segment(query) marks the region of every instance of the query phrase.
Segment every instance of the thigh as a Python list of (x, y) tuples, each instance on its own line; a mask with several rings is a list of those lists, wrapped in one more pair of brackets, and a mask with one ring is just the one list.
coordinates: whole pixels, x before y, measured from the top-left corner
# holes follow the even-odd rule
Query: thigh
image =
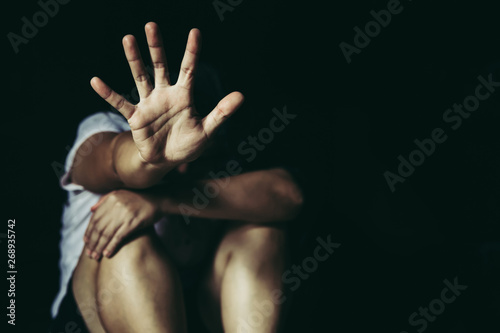
[[(142, 270), (150, 266), (147, 259), (154, 253), (160, 256), (162, 261), (173, 269), (173, 266), (169, 264), (169, 260), (165, 254), (161, 244), (156, 235), (153, 228), (147, 228), (137, 233), (125, 240), (113, 257), (109, 258), (103, 257), (98, 261), (88, 257), (83, 250), (72, 276), (72, 288), (77, 305), (87, 327), (91, 333), (99, 332), (105, 332), (105, 325), (102, 318), (103, 314), (111, 312), (117, 314), (124, 309), (117, 309), (111, 310), (110, 303), (114, 303), (121, 298), (123, 292), (129, 293), (133, 292), (132, 285), (137, 276), (134, 271), (138, 266)], [(151, 269), (155, 270), (157, 265)]]
[(152, 227), (143, 230), (126, 239), (124, 243), (111, 258), (103, 257), (100, 261), (90, 260), (83, 255), (75, 274), (75, 294), (79, 295), (78, 304), (86, 321), (97, 326), (98, 321), (105, 331), (114, 332), (186, 332), (185, 308), (182, 289), (177, 270)]
[(100, 332), (105, 332), (100, 321), (98, 314), (98, 305), (95, 298), (96, 292), (96, 280), (99, 263), (98, 261), (91, 259), (85, 254), (85, 249), (83, 249), (69, 285), (67, 293), (72, 291), (80, 313), (88, 329), (92, 333)]

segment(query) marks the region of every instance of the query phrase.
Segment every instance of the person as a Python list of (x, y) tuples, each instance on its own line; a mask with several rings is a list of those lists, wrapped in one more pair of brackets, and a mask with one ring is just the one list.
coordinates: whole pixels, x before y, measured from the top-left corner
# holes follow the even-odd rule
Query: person
[[(186, 177), (193, 162), (208, 152), (218, 129), (243, 104), (243, 94), (234, 91), (222, 99), (212, 111), (203, 117), (197, 112), (193, 98), (193, 86), (200, 47), (200, 32), (196, 28), (190, 31), (176, 84), (171, 83), (158, 24), (151, 22), (144, 26), (154, 71), (154, 87), (148, 76), (134, 36), (128, 35), (123, 38), (124, 50), (140, 96), (139, 104), (133, 105), (95, 76), (91, 81), (92, 88), (124, 117), (110, 112), (102, 112), (89, 116), (80, 124), (75, 142), (67, 157), (61, 185), (69, 193), (62, 217), (61, 246), (61, 287), (52, 307), (53, 331), (126, 332), (187, 332), (190, 318), (186, 311), (185, 290), (193, 290), (193, 305), (209, 332), (278, 332), (284, 311), (281, 277), (288, 261), (288, 240), (285, 221), (293, 220), (302, 208), (303, 194), (290, 171), (281, 167), (244, 172), (235, 160), (228, 161), (219, 176), (199, 179)], [(185, 288), (195, 283), (197, 288)]]

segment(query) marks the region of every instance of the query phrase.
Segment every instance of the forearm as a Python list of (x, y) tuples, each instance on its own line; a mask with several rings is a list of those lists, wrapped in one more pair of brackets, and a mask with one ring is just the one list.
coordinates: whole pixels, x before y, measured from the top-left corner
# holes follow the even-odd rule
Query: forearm
[(150, 187), (158, 183), (165, 175), (168, 171), (172, 170), (174, 166), (168, 166), (164, 165), (160, 166), (154, 166), (144, 161), (141, 157), (132, 138), (131, 132), (123, 132), (116, 136), (111, 146), (112, 154), (112, 165), (113, 171), (119, 179), (122, 184), (125, 188), (141, 189)]
[(71, 171), (71, 178), (74, 183), (84, 186), (87, 190), (98, 193), (104, 193), (115, 189), (126, 188), (138, 189), (150, 187), (158, 182), (171, 168), (163, 167), (153, 167), (141, 159), (130, 132), (117, 133), (109, 132), (103, 132), (95, 135), (82, 144), (76, 154)]
[(287, 171), (280, 169), (273, 169), (247, 173), (223, 179), (212, 179), (196, 182), (192, 187), (179, 190), (164, 197), (161, 202), (161, 209), (164, 214), (177, 214), (196, 217), (237, 220), (258, 223), (289, 220), (295, 218), (302, 206), (302, 194), (299, 188)]

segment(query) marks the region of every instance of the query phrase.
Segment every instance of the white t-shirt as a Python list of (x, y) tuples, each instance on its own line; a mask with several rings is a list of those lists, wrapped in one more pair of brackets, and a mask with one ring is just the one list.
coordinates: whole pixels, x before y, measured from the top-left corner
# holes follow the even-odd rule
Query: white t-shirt
[[(91, 216), (91, 208), (99, 199), (101, 195), (85, 190), (82, 186), (72, 183), (69, 177), (69, 171), (74, 162), (78, 162), (75, 156), (81, 145), (90, 137), (101, 132), (116, 132), (118, 133), (130, 130), (128, 123), (125, 119), (118, 115), (111, 112), (99, 112), (84, 119), (79, 125), (76, 137), (75, 142), (68, 154), (65, 163), (65, 173), (60, 181), (61, 187), (68, 192), (68, 197), (63, 209), (61, 237), (60, 246), (61, 256), (59, 264), (61, 273), (60, 282), (60, 289), (52, 305), (52, 317), (56, 316), (61, 302), (66, 293), (68, 283), (77, 264), (80, 255), (84, 246), (83, 237)], [(90, 150), (93, 145), (89, 145)]]
[[(65, 163), (65, 173), (60, 181), (61, 187), (68, 192), (68, 197), (63, 209), (60, 247), (61, 255), (59, 264), (61, 273), (60, 280), (60, 289), (52, 305), (51, 313), (53, 318), (57, 315), (61, 302), (65, 295), (72, 275), (84, 247), (83, 237), (91, 217), (91, 207), (100, 200), (101, 195), (86, 190), (80, 185), (72, 183), (69, 175), (69, 171), (74, 163), (78, 163), (80, 157), (75, 155), (82, 144), (93, 135), (103, 132), (114, 132), (119, 133), (130, 130), (128, 123), (123, 117), (111, 112), (99, 112), (85, 118), (79, 125), (75, 142), (68, 154)], [(169, 216), (163, 218), (154, 225), (156, 231), (172, 260), (181, 268), (188, 268), (197, 265), (206, 254), (219, 222), (214, 220), (191, 220), (188, 226), (181, 216)], [(95, 144), (99, 144), (99, 139), (94, 142), (90, 141), (83, 153), (89, 152)]]

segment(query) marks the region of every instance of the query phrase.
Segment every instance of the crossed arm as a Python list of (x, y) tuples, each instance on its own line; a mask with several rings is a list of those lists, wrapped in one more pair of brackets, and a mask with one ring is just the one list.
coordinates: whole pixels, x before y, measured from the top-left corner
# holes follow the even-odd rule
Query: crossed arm
[[(98, 203), (92, 207), (93, 215), (85, 234), (84, 240), (86, 244), (87, 254), (95, 259), (100, 258), (102, 254), (108, 257), (113, 255), (120, 244), (125, 238), (134, 232), (152, 225), (163, 216), (172, 214), (183, 215), (187, 218), (191, 216), (201, 218), (234, 220), (255, 223), (277, 222), (290, 220), (296, 217), (300, 210), (303, 200), (301, 191), (288, 172), (279, 168), (245, 173), (223, 179), (225, 185), (221, 186), (220, 180), (212, 179), (198, 181), (193, 184), (176, 186), (173, 188), (163, 187), (142, 191), (117, 190), (104, 195)], [(203, 193), (203, 188), (208, 185), (218, 189), (219, 194), (208, 200), (208, 204), (201, 207), (197, 206), (194, 200), (196, 189)]]
[[(194, 160), (201, 154), (217, 129), (243, 102), (243, 96), (236, 91), (228, 95), (202, 120), (194, 108), (192, 88), (200, 39), (199, 30), (193, 29), (190, 33), (178, 80), (175, 85), (171, 85), (159, 30), (156, 24), (148, 23), (145, 28), (151, 56), (155, 69), (155, 85), (154, 89), (149, 79), (133, 36), (124, 37), (123, 44), (141, 99), (137, 105), (132, 105), (97, 78), (91, 79), (91, 85), (98, 94), (125, 116), (132, 130), (122, 133), (103, 132), (101, 142), (88, 154), (78, 154), (82, 159), (69, 171), (72, 181), (95, 193), (108, 193), (92, 208), (93, 214), (84, 237), (87, 254), (95, 259), (113, 255), (122, 241), (129, 235), (138, 230), (154, 224), (161, 216), (171, 214), (184, 214), (204, 218), (229, 219), (256, 223), (284, 221), (294, 218), (302, 206), (302, 194), (288, 172), (282, 169), (263, 170), (230, 177), (224, 180), (226, 186), (220, 186), (220, 181), (211, 179), (173, 187), (136, 192), (131, 190), (151, 188), (169, 172), (181, 164)], [(217, 185), (220, 194), (208, 200), (208, 204), (201, 209), (193, 201), (193, 189)]]

